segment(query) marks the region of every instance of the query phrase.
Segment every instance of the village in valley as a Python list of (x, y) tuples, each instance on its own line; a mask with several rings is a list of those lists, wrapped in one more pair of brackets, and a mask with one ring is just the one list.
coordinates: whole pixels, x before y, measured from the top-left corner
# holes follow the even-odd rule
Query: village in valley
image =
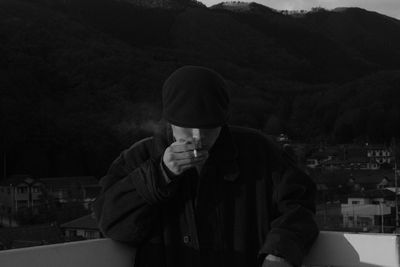
[[(398, 185), (399, 171), (396, 162), (396, 149), (395, 142), (388, 144), (372, 144), (366, 143), (333, 145), (319, 144), (297, 144), (293, 142), (285, 135), (281, 134), (278, 138), (284, 149), (288, 151), (303, 168), (306, 173), (310, 175), (316, 184), (318, 192), (316, 218), (321, 230), (360, 232), (371, 232), (390, 233), (399, 232), (398, 211), (400, 190), (396, 189)], [(397, 152), (397, 161), (399, 156)]]
[(24, 174), (17, 175), (11, 175), (4, 179), (0, 180), (0, 250), (36, 246), (41, 245), (100, 238), (102, 235), (92, 214), (91, 209), (91, 205), (100, 191), (100, 187), (96, 178), (92, 176), (58, 177), (43, 177), (39, 178)]
[[(380, 232), (389, 233), (398, 232), (398, 196), (400, 192), (396, 190), (399, 172), (396, 165), (396, 148), (393, 143), (389, 144), (342, 144), (336, 145), (295, 143), (284, 134), (274, 137), (282, 147), (315, 182), (317, 189), (317, 203), (316, 218), (321, 230), (356, 232)], [(103, 238), (92, 213), (91, 206), (100, 190), (97, 177), (91, 176), (61, 177), (33, 177), (27, 174), (14, 174), (6, 177), (0, 181), (0, 249), (8, 249), (89, 239)]]

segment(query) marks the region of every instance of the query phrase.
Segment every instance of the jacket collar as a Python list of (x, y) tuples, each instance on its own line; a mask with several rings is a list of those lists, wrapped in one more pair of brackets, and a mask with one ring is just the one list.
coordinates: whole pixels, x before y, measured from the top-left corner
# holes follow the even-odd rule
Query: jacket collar
[[(218, 174), (223, 177), (227, 181), (234, 181), (238, 178), (239, 174), (238, 159), (238, 151), (233, 139), (229, 126), (223, 125), (220, 134), (216, 141), (214, 145), (211, 149), (209, 158), (206, 163), (216, 167)], [(173, 141), (173, 137), (171, 128), (169, 124), (162, 120), (159, 125), (156, 129), (154, 135), (154, 146), (152, 158), (157, 159), (162, 158), (163, 154), (165, 150)]]

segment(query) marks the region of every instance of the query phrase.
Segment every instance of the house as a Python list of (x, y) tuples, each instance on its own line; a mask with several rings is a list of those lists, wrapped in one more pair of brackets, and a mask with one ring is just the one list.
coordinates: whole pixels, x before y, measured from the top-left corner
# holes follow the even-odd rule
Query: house
[(383, 146), (376, 146), (351, 144), (347, 144), (336, 147), (336, 150), (331, 148), (329, 152), (327, 148), (321, 148), (315, 153), (308, 158), (307, 163), (308, 167), (313, 168), (321, 168), (329, 170), (348, 169), (371, 170), (376, 170), (380, 169), (382, 164), (390, 164), (392, 161), (392, 154), (390, 149)]
[(92, 176), (76, 176), (72, 177), (44, 177), (39, 180), (43, 183), (46, 190), (47, 194), (54, 198), (61, 203), (65, 203), (71, 201), (84, 201), (86, 208), (90, 208), (88, 206), (95, 198), (99, 193), (101, 188), (96, 178)]
[(372, 161), (366, 157), (352, 157), (354, 158), (350, 158), (345, 161), (345, 168), (348, 169), (371, 170), (377, 170), (380, 168), (379, 164), (373, 161)]
[[(62, 203), (79, 200), (88, 203), (93, 201), (100, 191), (100, 186), (96, 178), (92, 176), (60, 177), (33, 178), (29, 175), (13, 175), (0, 182), (0, 213), (14, 213), (23, 208), (30, 208), (40, 204), (43, 194), (53, 197), (59, 202)], [(89, 208), (87, 203), (85, 208)]]
[(0, 182), (0, 214), (4, 215), (13, 214), (24, 208), (32, 208), (36, 206), (41, 202), (40, 198), (43, 188), (43, 184), (40, 180), (32, 178), (30, 175), (13, 175)]
[[(0, 182), (0, 224), (17, 227), (18, 223), (14, 216), (20, 212), (31, 212), (34, 214), (43, 213), (43, 205), (47, 203), (56, 204), (60, 209), (68, 203), (77, 203), (84, 209), (89, 210), (92, 203), (101, 190), (97, 180), (92, 176), (33, 178), (28, 175), (13, 175)], [(66, 214), (70, 214), (78, 210), (69, 205), (68, 210), (61, 212), (56, 216), (69, 220), (72, 218), (64, 218)]]
[(387, 164), (391, 164), (392, 160), (392, 153), (390, 148), (383, 145), (369, 145), (368, 142), (365, 146), (357, 145), (350, 145), (344, 146), (345, 151), (344, 155), (345, 159), (351, 163), (350, 168), (354, 168), (375, 170), (380, 169), (381, 165), (386, 163)]
[(278, 142), (282, 144), (286, 144), (291, 142), (289, 138), (286, 134), (281, 133), (276, 139), (277, 141)]
[(61, 225), (61, 229), (63, 230), (64, 234), (67, 239), (71, 239), (79, 237), (86, 239), (95, 239), (103, 237), (103, 236), (98, 227), (97, 223), (92, 214), (89, 214), (69, 222), (65, 223)]
[(346, 169), (346, 162), (342, 161), (343, 160), (333, 159), (329, 159), (331, 160), (327, 160), (319, 164), (319, 168), (320, 167), (326, 170), (331, 170), (331, 171), (335, 170)]
[(306, 161), (306, 166), (310, 168), (316, 168), (319, 164), (319, 163), (318, 159), (314, 158), (308, 158)]
[(323, 163), (333, 159), (333, 155), (330, 154), (322, 151), (317, 151), (319, 152), (313, 153), (311, 157), (307, 158), (306, 163), (307, 167), (311, 168), (315, 168), (319, 166), (320, 164), (324, 164)]
[(307, 167), (311, 168), (315, 168), (320, 167), (325, 162), (332, 160), (337, 157), (338, 151), (337, 153), (337, 148), (331, 147), (320, 147), (318, 150), (313, 153), (306, 159), (306, 163)]
[(327, 170), (337, 170), (341, 169), (354, 170), (376, 170), (380, 169), (380, 165), (377, 163), (372, 161), (365, 157), (359, 157), (355, 158), (351, 158), (346, 160), (334, 159), (330, 159), (323, 162), (320, 162), (317, 166), (313, 167), (320, 167)]
[(366, 144), (367, 155), (370, 160), (380, 164), (385, 164), (383, 163), (391, 164), (393, 160), (392, 152), (390, 148), (383, 145), (372, 145)]
[(390, 187), (392, 184), (390, 179), (386, 176), (385, 175), (377, 186), (377, 188), (381, 189)]
[(375, 189), (362, 192), (357, 192), (348, 196), (347, 203), (341, 204), (341, 211), (343, 218), (343, 227), (350, 228), (360, 228), (364, 231), (384, 232), (393, 230), (395, 226), (394, 218), (395, 210), (395, 194), (392, 190), (384, 189)]

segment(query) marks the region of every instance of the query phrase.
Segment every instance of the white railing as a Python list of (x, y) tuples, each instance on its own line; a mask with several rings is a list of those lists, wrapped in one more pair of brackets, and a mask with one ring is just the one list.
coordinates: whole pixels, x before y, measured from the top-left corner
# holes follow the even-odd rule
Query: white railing
[[(18, 249), (8, 250), (0, 252), (0, 267), (6, 267), (107, 267), (132, 267), (134, 259), (134, 251), (130, 248), (109, 239), (98, 239), (85, 241)], [(376, 267), (380, 266), (395, 267), (400, 267), (399, 248), (399, 236), (390, 234), (368, 234), (364, 233), (360, 234), (336, 232), (321, 232), (310, 253), (305, 259), (304, 266), (367, 267)]]

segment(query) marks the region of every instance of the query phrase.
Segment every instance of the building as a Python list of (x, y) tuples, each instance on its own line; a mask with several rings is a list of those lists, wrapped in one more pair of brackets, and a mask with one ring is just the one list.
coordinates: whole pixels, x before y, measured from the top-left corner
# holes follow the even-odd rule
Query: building
[(4, 180), (0, 182), (0, 214), (4, 215), (13, 214), (24, 208), (33, 208), (39, 204), (41, 200), (41, 195), (43, 187), (43, 183), (39, 180), (35, 179), (28, 175), (13, 175)]
[(287, 135), (282, 133), (276, 138), (276, 140), (277, 142), (282, 144), (286, 144), (291, 143), (291, 141)]
[(337, 170), (346, 169), (346, 167), (347, 163), (341, 160), (335, 159), (332, 159), (325, 161), (319, 164), (318, 167), (319, 167), (326, 170), (332, 170), (330, 171)]
[(325, 162), (327, 162), (333, 159), (333, 155), (328, 154), (330, 153), (321, 152), (323, 151), (319, 151), (315, 153), (313, 153), (313, 155), (311, 157), (307, 158), (306, 163), (307, 167), (312, 168), (316, 168)]
[[(32, 214), (43, 214), (43, 205), (57, 205), (58, 209), (57, 218), (64, 218), (63, 221), (72, 219), (64, 216), (77, 216), (87, 213), (81, 210), (79, 215), (73, 212), (78, 212), (79, 206), (86, 210), (91, 209), (91, 204), (100, 191), (100, 187), (96, 178), (92, 176), (70, 177), (55, 177), (37, 178), (35, 179), (28, 175), (13, 175), (0, 182), (0, 225), (11, 226), (18, 226), (16, 215), (20, 212), (28, 212)], [(62, 209), (68, 203), (72, 203), (76, 204), (75, 210), (70, 204), (67, 211)]]
[(392, 184), (391, 180), (387, 177), (385, 177), (387, 176), (383, 177), (379, 184), (377, 186), (378, 189), (381, 189), (390, 187)]
[[(317, 150), (307, 157), (306, 162), (307, 167), (312, 168), (323, 168), (327, 167), (326, 163), (335, 162), (337, 161), (338, 156), (341, 152), (339, 147), (329, 146), (320, 146)], [(328, 167), (332, 167), (332, 169), (340, 168), (340, 163), (339, 161), (339, 166), (336, 166), (336, 163), (334, 163)]]
[(377, 163), (365, 157), (359, 157), (357, 158), (351, 158), (346, 160), (334, 159), (330, 159), (323, 162), (311, 161), (309, 163), (309, 167), (314, 168), (319, 167), (328, 170), (337, 170), (341, 169), (352, 170), (379, 170), (381, 166)]
[(95, 239), (103, 237), (97, 225), (97, 223), (92, 214), (89, 214), (69, 222), (65, 223), (61, 225), (61, 229), (63, 230), (64, 234), (67, 239), (74, 239), (78, 238), (89, 239)]
[(393, 160), (393, 156), (390, 148), (386, 147), (383, 145), (363, 145), (349, 144), (347, 145), (342, 145), (335, 148), (333, 147), (322, 147), (316, 152), (311, 155), (307, 160), (307, 166), (310, 168), (321, 168), (329, 170), (348, 169), (371, 170), (379, 170), (382, 164), (392, 164)]
[(370, 145), (366, 144), (367, 155), (370, 160), (371, 158), (371, 161), (375, 162), (381, 165), (381, 164), (388, 163), (386, 164), (391, 164), (393, 160), (391, 149), (383, 145)]
[(364, 231), (383, 232), (393, 231), (395, 228), (394, 214), (395, 216), (395, 194), (392, 190), (384, 189), (374, 189), (369, 191), (354, 193), (348, 197), (348, 202), (341, 205), (341, 211), (343, 218), (343, 227), (348, 228), (358, 228)]
[(43, 182), (45, 188), (48, 195), (55, 199), (60, 203), (64, 203), (72, 201), (80, 201), (84, 203), (86, 209), (89, 209), (90, 204), (95, 198), (99, 193), (101, 188), (96, 178), (92, 176), (76, 176), (74, 177), (48, 177), (40, 178), (40, 181)]

